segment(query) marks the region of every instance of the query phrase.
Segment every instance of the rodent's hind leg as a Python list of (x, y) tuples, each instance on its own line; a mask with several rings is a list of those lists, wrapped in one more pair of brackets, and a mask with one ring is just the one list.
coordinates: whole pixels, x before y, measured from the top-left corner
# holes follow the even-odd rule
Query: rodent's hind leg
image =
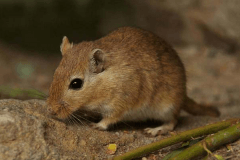
[(152, 128), (148, 128), (144, 129), (144, 132), (151, 135), (152, 136), (163, 135), (168, 133), (168, 132), (173, 130), (177, 123), (177, 120), (172, 120), (172, 121), (164, 123), (164, 124), (158, 127)]

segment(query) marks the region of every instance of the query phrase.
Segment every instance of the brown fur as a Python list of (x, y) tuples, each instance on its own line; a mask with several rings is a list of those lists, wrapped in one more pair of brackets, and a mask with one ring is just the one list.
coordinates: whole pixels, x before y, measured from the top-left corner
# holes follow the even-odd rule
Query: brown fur
[[(60, 118), (66, 118), (75, 111), (81, 109), (96, 111), (102, 114), (103, 118), (100, 122), (95, 125), (95, 128), (106, 130), (110, 125), (123, 120), (136, 120), (155, 119), (162, 120), (166, 124), (160, 127), (145, 129), (149, 133), (156, 136), (160, 129), (162, 134), (173, 129), (176, 124), (180, 109), (182, 108), (191, 113), (195, 114), (215, 116), (220, 115), (216, 109), (197, 104), (186, 96), (186, 79), (184, 67), (176, 52), (167, 43), (157, 36), (147, 31), (141, 29), (129, 27), (123, 27), (98, 40), (89, 42), (84, 42), (71, 46), (66, 37), (64, 38), (61, 47), (63, 57), (55, 73), (49, 92), (49, 97), (47, 101), (53, 113)], [(79, 78), (84, 81), (81, 89), (77, 90), (69, 89), (69, 85), (74, 78)]]

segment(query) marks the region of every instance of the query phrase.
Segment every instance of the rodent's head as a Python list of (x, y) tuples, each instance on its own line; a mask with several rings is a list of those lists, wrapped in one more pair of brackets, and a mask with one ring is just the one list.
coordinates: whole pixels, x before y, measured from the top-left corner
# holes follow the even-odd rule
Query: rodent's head
[(51, 86), (49, 90), (49, 95), (47, 103), (52, 114), (56, 116), (61, 119), (65, 119), (73, 112), (84, 106), (91, 105), (90, 103), (98, 103), (94, 101), (94, 96), (96, 96), (94, 92), (97, 86), (101, 80), (101, 76), (98, 75), (103, 72), (104, 68), (103, 64), (104, 60), (104, 53), (99, 49), (93, 48), (93, 42), (83, 42), (79, 44), (75, 45), (71, 44), (65, 36), (60, 48), (62, 55), (62, 59), (59, 65), (54, 74), (53, 79)]

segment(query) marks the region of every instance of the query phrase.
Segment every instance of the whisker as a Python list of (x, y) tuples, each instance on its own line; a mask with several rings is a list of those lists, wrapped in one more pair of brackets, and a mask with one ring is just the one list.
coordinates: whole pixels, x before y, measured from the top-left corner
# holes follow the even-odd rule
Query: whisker
[(71, 114), (68, 114), (68, 118), (72, 125), (78, 124), (75, 119)]
[(63, 111), (65, 117), (68, 117), (66, 119), (71, 126), (71, 124), (74, 125), (74, 123), (70, 116), (69, 116), (67, 112), (66, 107), (63, 106), (61, 109), (65, 111)]
[(74, 118), (71, 114), (70, 117), (71, 119), (75, 125), (79, 125), (79, 123), (75, 118), (75, 116)]
[[(86, 114), (83, 115), (87, 115), (89, 117), (94, 119), (96, 117), (94, 117), (89, 114), (84, 113)], [(77, 114), (76, 113), (76, 115), (77, 115)], [(79, 114), (79, 116), (80, 116), (80, 115)]]
[[(76, 115), (75, 116), (73, 112), (72, 114), (67, 110), (66, 110), (71, 117), (72, 117), (76, 124), (78, 124), (82, 123), (80, 124), (85, 125)], [(80, 123), (79, 123), (79, 122), (80, 122)]]
[(67, 120), (70, 125), (74, 125), (75, 123), (72, 118), (71, 116), (68, 116)]
[(134, 129), (134, 127), (130, 125), (123, 121), (121, 122), (128, 126), (132, 129)]
[[(82, 119), (82, 121), (80, 121), (86, 125), (84, 126), (88, 126), (89, 125), (87, 124), (92, 122), (90, 121), (89, 120), (84, 118), (85, 117), (81, 117), (80, 115), (73, 114), (77, 117), (78, 117), (79, 120)], [(86, 123), (87, 121), (89, 123)], [(85, 123), (84, 123), (84, 122), (85, 122)]]
[(92, 122), (88, 120), (88, 119), (76, 114), (75, 115), (76, 117), (81, 118), (91, 123)]
[(83, 125), (85, 125), (82, 121), (73, 114), (71, 114), (72, 118), (73, 116), (74, 118), (77, 122), (79, 122)]
[(66, 119), (69, 125), (73, 125), (74, 123), (72, 121), (71, 117), (70, 117), (66, 118)]
[(70, 125), (73, 125), (78, 124), (78, 123), (69, 111), (68, 111), (66, 106), (62, 106), (62, 110), (64, 110), (64, 112), (63, 112), (65, 116), (66, 117), (68, 117), (66, 119)]

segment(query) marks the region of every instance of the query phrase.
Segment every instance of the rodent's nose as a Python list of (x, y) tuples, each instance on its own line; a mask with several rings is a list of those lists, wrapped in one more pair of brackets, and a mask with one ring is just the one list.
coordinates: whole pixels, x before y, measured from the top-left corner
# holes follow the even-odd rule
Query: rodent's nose
[(57, 115), (56, 112), (52, 112), (54, 111), (50, 112), (51, 117), (52, 116), (56, 116)]
[(50, 115), (52, 116), (56, 116), (56, 112), (55, 112), (50, 108), (47, 109), (47, 110)]
[(62, 100), (60, 102), (59, 100), (59, 104), (62, 106), (67, 107), (70, 105), (68, 103)]

